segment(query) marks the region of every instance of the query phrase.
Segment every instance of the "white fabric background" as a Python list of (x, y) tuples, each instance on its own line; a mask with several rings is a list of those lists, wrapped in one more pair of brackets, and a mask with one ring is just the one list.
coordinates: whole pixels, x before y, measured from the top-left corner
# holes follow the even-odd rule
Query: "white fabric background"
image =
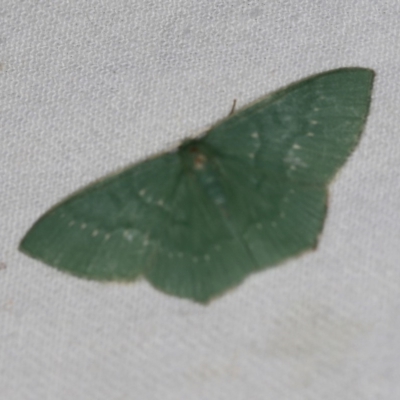
[[(164, 399), (343, 400), (400, 399), (400, 85), (400, 1), (340, 0), (209, 1), (203, 0), (59, 1), (0, 1), (0, 189), (0, 398), (10, 400)], [(144, 281), (128, 285), (95, 283), (71, 277), (18, 253), (19, 239), (43, 212), (74, 190), (112, 171), (179, 142), (183, 138), (197, 133), (228, 113), (235, 97), (239, 107), (275, 89), (312, 74), (343, 66), (372, 67), (377, 73), (370, 116), (360, 145), (332, 185), (329, 213), (318, 250), (258, 274), (206, 307), (159, 293)]]

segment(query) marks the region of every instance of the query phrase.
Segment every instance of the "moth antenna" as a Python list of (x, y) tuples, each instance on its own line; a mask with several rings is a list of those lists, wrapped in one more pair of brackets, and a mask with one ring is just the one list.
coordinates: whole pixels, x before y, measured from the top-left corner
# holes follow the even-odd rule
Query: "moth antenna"
[(234, 98), (233, 103), (230, 113), (229, 112), (228, 116), (231, 116), (233, 113), (234, 115), (236, 103), (237, 100), (235, 99)]

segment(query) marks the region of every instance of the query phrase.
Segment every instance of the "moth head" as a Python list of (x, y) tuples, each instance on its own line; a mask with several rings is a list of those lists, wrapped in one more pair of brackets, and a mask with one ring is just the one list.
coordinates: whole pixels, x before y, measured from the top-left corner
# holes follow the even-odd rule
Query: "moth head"
[(195, 139), (191, 139), (183, 142), (179, 148), (179, 152), (182, 161), (185, 167), (194, 170), (198, 171), (204, 169), (206, 164), (208, 160), (207, 152), (207, 148), (201, 140)]

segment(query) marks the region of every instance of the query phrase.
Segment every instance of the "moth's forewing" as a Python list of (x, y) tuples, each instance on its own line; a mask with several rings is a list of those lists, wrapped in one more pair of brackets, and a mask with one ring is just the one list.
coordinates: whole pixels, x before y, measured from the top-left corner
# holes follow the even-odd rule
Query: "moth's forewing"
[(344, 68), (313, 76), (278, 91), (233, 114), (213, 127), (201, 138), (185, 142), (175, 151), (158, 156), (130, 167), (77, 193), (53, 208), (36, 222), (21, 242), (20, 249), (27, 254), (57, 268), (89, 279), (106, 280), (133, 280), (141, 273), (156, 287), (170, 294), (204, 302), (241, 282), (251, 272), (276, 264), (307, 249), (315, 248), (326, 214), (327, 185), (352, 152), (358, 141), (368, 114), (374, 74), (371, 70), (359, 68)]

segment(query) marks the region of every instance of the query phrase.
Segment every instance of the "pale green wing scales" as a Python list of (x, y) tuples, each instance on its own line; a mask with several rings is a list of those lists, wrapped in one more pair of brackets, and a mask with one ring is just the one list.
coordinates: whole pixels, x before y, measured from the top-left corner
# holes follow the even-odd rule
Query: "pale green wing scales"
[(101, 280), (133, 280), (152, 259), (155, 251), (154, 237), (165, 234), (159, 225), (169, 214), (167, 203), (174, 192), (181, 174), (179, 160), (174, 154), (166, 154), (129, 168), (118, 174), (111, 176), (80, 191), (56, 206), (38, 220), (22, 241), (20, 247), (22, 251), (51, 265), (83, 277)]
[(357, 144), (368, 115), (374, 76), (373, 70), (360, 68), (344, 68), (320, 74), (303, 80), (264, 98), (238, 112), (212, 128), (204, 139), (206, 143), (228, 154), (244, 157), (246, 151), (248, 157), (255, 160), (255, 166), (269, 175), (275, 175), (280, 179), (287, 177), (294, 181), (324, 184), (329, 182), (347, 159)]
[(55, 267), (82, 277), (100, 280), (133, 280), (142, 275), (164, 292), (204, 303), (239, 283), (252, 272), (277, 264), (290, 257), (316, 247), (325, 219), (327, 203), (327, 186), (357, 144), (368, 114), (374, 74), (370, 69), (348, 68), (329, 71), (291, 85), (239, 111), (216, 125), (199, 138), (185, 141), (178, 149), (141, 162), (80, 191), (53, 208), (37, 221), (21, 242), (20, 249), (29, 255)]

